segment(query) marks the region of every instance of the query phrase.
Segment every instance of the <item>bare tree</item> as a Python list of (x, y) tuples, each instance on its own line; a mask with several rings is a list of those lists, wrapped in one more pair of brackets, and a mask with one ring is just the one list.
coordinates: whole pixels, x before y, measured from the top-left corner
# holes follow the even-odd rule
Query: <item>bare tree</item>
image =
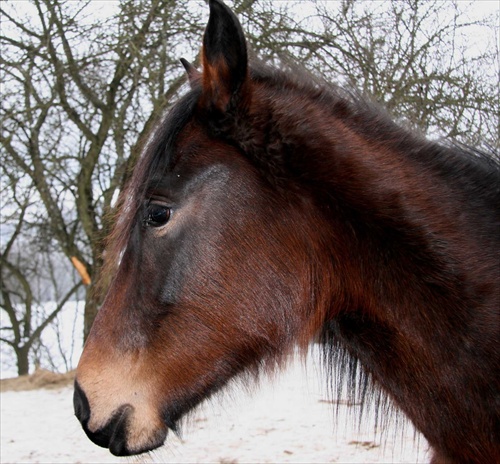
[[(29, 374), (30, 360), (33, 356), (34, 350), (40, 343), (42, 333), (53, 321), (68, 301), (75, 293), (82, 284), (79, 282), (62, 291), (58, 283), (58, 277), (54, 271), (54, 263), (50, 254), (46, 253), (40, 253), (40, 243), (36, 240), (26, 243), (26, 236), (21, 235), (21, 230), (26, 227), (28, 221), (27, 217), (31, 204), (31, 196), (28, 188), (20, 202), (17, 197), (11, 198), (12, 215), (17, 216), (17, 223), (8, 240), (2, 247), (0, 254), (1, 285), (0, 290), (0, 308), (2, 312), (0, 331), (0, 341), (4, 343), (15, 352), (18, 375)], [(47, 312), (46, 299), (54, 300), (54, 306)], [(52, 289), (54, 293), (47, 295), (47, 289)]]
[[(91, 276), (97, 274), (101, 264), (103, 237), (110, 226), (107, 216), (114, 194), (121, 186), (128, 170), (128, 165), (133, 163), (139, 151), (134, 145), (139, 137), (142, 143), (157, 116), (180, 87), (179, 71), (168, 77), (172, 63), (165, 51), (167, 44), (175, 45), (176, 36), (189, 27), (182, 19), (183, 5), (171, 1), (123, 2), (114, 18), (87, 23), (85, 8), (90, 3), (55, 2), (47, 0), (34, 0), (32, 16), (27, 20), (15, 13), (16, 4), (4, 5), (3, 16), (9, 23), (11, 33), (1, 38), (4, 51), (2, 58), (7, 94), (2, 105), (3, 130), (0, 140), (6, 156), (10, 158), (25, 182), (35, 187), (49, 219), (48, 227), (68, 259), (75, 258)], [(98, 298), (88, 291), (85, 330), (87, 334), (97, 309)]]

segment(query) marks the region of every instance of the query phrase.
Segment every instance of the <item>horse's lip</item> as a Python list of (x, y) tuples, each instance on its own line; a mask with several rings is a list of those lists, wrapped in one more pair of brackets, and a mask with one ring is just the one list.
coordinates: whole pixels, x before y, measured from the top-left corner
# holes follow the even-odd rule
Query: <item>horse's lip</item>
[(91, 431), (88, 426), (88, 420), (82, 422), (82, 427), (90, 440), (95, 444), (104, 448), (108, 448), (111, 453), (116, 456), (129, 456), (144, 453), (156, 449), (164, 444), (168, 431), (166, 428), (157, 432), (155, 436), (146, 444), (137, 448), (129, 448), (127, 441), (130, 422), (133, 414), (134, 409), (130, 404), (126, 404), (117, 409), (105, 426), (95, 431)]
[(127, 447), (127, 432), (129, 419), (134, 408), (129, 404), (125, 404), (116, 410), (105, 426), (101, 427), (95, 431), (91, 431), (88, 426), (88, 419), (83, 421), (82, 422), (82, 426), (89, 439), (98, 446), (109, 449), (111, 453), (117, 456), (124, 456), (132, 454), (130, 450)]

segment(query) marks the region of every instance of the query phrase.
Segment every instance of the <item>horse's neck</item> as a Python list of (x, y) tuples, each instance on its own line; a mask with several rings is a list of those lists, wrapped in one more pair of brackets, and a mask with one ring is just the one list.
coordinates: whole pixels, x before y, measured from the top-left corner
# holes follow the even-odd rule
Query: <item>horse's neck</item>
[[(434, 203), (436, 194), (444, 194), (445, 185), (436, 185), (437, 180), (419, 164), (415, 162), (397, 145), (382, 141), (366, 139), (347, 126), (338, 130), (335, 126), (343, 123), (337, 121), (332, 122), (333, 134), (331, 143), (322, 156), (325, 171), (329, 173), (331, 191), (341, 196), (344, 201), (362, 215), (375, 215), (382, 219), (389, 217), (394, 218), (401, 214), (407, 217), (409, 211), (429, 216), (429, 206)], [(409, 142), (407, 150), (425, 152), (425, 148), (421, 147), (415, 142)]]
[(347, 263), (341, 273), (348, 276), (346, 283), (353, 306), (364, 309), (367, 314), (377, 313), (378, 318), (398, 319), (404, 324), (405, 313), (414, 320), (415, 309), (423, 306), (439, 308), (445, 303), (449, 305), (459, 304), (461, 294), (449, 290), (459, 286), (460, 275), (459, 264), (468, 261), (475, 245), (467, 242), (467, 237), (459, 233), (460, 229), (467, 221), (467, 210), (462, 208), (456, 192), (435, 173), (425, 167), (425, 163), (417, 159), (420, 154), (425, 159), (426, 142), (408, 141), (407, 145), (412, 154), (402, 152), (399, 145), (364, 138), (338, 121), (333, 121), (331, 128), (331, 143), (325, 146), (323, 153), (317, 153), (322, 165), (318, 165), (323, 188), (320, 195), (326, 206), (325, 211), (331, 221), (333, 256), (345, 255), (342, 261)]
[[(499, 234), (498, 196), (500, 191), (498, 169), (475, 164), (473, 160), (414, 137), (386, 122), (378, 139), (375, 128), (352, 127), (350, 118), (329, 118), (326, 113), (302, 140), (307, 159), (297, 171), (297, 176), (312, 196), (327, 223), (322, 239), (329, 247), (320, 258), (331, 279), (330, 285), (318, 284), (317, 292), (326, 287), (331, 294), (324, 327), (328, 354), (343, 348), (355, 359), (354, 364), (341, 357), (340, 369), (352, 366), (351, 378), (356, 378), (358, 362), (407, 414), (432, 444), (441, 443), (454, 426), (465, 443), (471, 431), (471, 414), (478, 423), (491, 424), (498, 418), (489, 406), (497, 400), (498, 391), (491, 387), (491, 372), (497, 369), (498, 349), (499, 266), (498, 262)], [(479, 448), (485, 449), (484, 462), (494, 446), (487, 436)], [(480, 410), (470, 409), (464, 413), (464, 403), (483, 406)], [(467, 392), (468, 400), (462, 401), (463, 392)]]
[(494, 235), (497, 213), (492, 197), (481, 199), (478, 194), (471, 200), (474, 184), (482, 175), (470, 160), (418, 137), (393, 124), (386, 116), (355, 105), (320, 90), (298, 88), (292, 91), (286, 86), (275, 85), (270, 87), (258, 87), (260, 107), (251, 130), (243, 131), (247, 150), (253, 151), (256, 162), (271, 179), (294, 179), (288, 185), (297, 184), (309, 194), (330, 227), (325, 240), (331, 247), (327, 254), (334, 258), (337, 268), (333, 274), (346, 276), (342, 285), (348, 289), (351, 307), (362, 307), (370, 314), (376, 306), (379, 316), (396, 310), (418, 315), (413, 309), (424, 306), (438, 309), (446, 303), (451, 309), (462, 300), (462, 277), (472, 268), (479, 269), (478, 257), (493, 267), (491, 255), (496, 255), (495, 243), (475, 240), (478, 221), (484, 237)]

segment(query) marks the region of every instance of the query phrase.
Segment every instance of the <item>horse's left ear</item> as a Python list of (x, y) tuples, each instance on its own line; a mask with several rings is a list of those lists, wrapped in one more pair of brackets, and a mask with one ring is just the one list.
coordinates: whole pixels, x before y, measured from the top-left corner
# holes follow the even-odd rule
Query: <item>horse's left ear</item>
[(185, 69), (187, 73), (189, 82), (192, 88), (196, 85), (196, 84), (201, 78), (201, 73), (189, 62), (183, 58), (180, 59), (180, 60)]
[(233, 107), (242, 104), (249, 95), (248, 63), (246, 43), (241, 25), (233, 12), (220, 0), (209, 0), (210, 12), (209, 21), (203, 39), (203, 51), (202, 104), (207, 108), (214, 108), (224, 112)]

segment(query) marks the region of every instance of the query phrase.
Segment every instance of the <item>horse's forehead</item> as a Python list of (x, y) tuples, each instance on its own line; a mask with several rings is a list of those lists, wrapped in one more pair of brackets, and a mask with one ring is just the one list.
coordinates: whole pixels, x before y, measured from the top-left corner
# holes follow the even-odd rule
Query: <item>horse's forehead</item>
[(222, 139), (219, 139), (209, 136), (209, 132), (198, 119), (193, 119), (187, 123), (185, 127), (178, 133), (173, 144), (172, 157), (173, 162), (170, 165), (168, 171), (174, 173), (181, 175), (182, 172), (197, 170), (201, 168), (208, 168), (213, 165), (227, 164), (236, 165), (240, 155), (237, 149), (232, 146)]

